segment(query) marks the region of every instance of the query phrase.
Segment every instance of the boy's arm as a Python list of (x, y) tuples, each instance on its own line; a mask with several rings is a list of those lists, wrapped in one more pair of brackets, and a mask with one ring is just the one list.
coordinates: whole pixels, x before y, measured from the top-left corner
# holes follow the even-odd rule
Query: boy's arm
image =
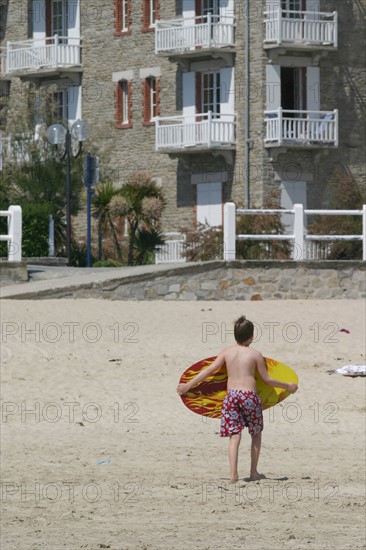
[(298, 388), (297, 384), (291, 383), (284, 383), (270, 377), (267, 370), (264, 359), (262, 355), (258, 353), (257, 362), (256, 360), (257, 365), (257, 369), (264, 383), (268, 385), (268, 386), (282, 388), (287, 390), (291, 393), (295, 393)]
[(206, 379), (206, 378), (212, 374), (217, 370), (224, 364), (225, 360), (225, 353), (223, 350), (216, 358), (212, 364), (197, 374), (193, 379), (186, 383), (182, 383), (178, 385), (177, 389), (177, 393), (180, 395), (187, 393), (192, 387)]

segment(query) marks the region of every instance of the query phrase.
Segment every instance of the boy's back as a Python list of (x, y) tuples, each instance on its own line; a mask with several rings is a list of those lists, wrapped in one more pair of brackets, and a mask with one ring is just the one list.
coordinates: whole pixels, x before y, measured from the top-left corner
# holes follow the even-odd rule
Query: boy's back
[(248, 347), (239, 345), (238, 344), (224, 351), (224, 355), (228, 378), (227, 389), (235, 389), (256, 391), (256, 387), (255, 374), (258, 362), (262, 357), (260, 353), (255, 350)]

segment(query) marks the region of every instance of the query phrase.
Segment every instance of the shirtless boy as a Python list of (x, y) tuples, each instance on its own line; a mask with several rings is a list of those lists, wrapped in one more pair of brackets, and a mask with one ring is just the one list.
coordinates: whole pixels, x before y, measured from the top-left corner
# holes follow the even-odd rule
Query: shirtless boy
[(290, 393), (295, 393), (299, 387), (293, 383), (287, 384), (271, 378), (268, 374), (263, 356), (257, 351), (249, 347), (253, 340), (254, 324), (242, 316), (235, 322), (234, 331), (236, 345), (222, 351), (211, 365), (196, 375), (191, 381), (184, 384), (178, 384), (177, 393), (181, 395), (189, 391), (192, 387), (206, 379), (222, 366), (225, 361), (228, 375), (227, 393), (223, 403), (222, 410), (220, 433), (221, 437), (230, 436), (229, 445), (230, 483), (234, 483), (239, 480), (237, 468), (238, 464), (238, 453), (242, 430), (247, 427), (252, 439), (251, 450), (251, 457), (250, 480), (257, 480), (266, 477), (258, 473), (257, 468), (261, 445), (261, 433), (263, 429), (263, 418), (261, 401), (256, 392), (255, 374), (257, 370), (266, 385), (287, 389)]

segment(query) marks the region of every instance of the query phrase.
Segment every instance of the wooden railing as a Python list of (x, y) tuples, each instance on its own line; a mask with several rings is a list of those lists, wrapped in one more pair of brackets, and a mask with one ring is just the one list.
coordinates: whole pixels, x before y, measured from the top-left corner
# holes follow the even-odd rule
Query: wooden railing
[(325, 145), (338, 147), (338, 110), (330, 111), (321, 111), (285, 110), (280, 108), (275, 111), (265, 111), (265, 122), (266, 128), (264, 141), (267, 146), (295, 145), (308, 146), (321, 146)]
[(323, 12), (293, 11), (284, 10), (280, 9), (265, 12), (265, 45), (271, 45), (292, 44), (297, 45), (308, 46), (321, 45), (336, 48), (338, 43), (337, 37), (338, 33), (338, 27), (337, 12), (327, 13)]
[(157, 20), (155, 26), (155, 54), (176, 52), (184, 53), (196, 48), (204, 49), (219, 48), (234, 46), (235, 43), (234, 30), (235, 32), (234, 17), (225, 17), (208, 14), (207, 16), (203, 16), (192, 18), (183, 18), (169, 21)]
[(9, 74), (25, 70), (40, 69), (55, 69), (75, 66), (79, 66), (81, 62), (81, 42), (80, 38), (60, 37), (56, 35), (52, 37), (43, 39), (34, 39), (22, 41), (9, 41), (3, 49), (3, 65), (2, 69), (4, 74)]
[(156, 151), (173, 150), (182, 150), (185, 148), (202, 148), (206, 149), (217, 148), (235, 148), (235, 115), (227, 115), (223, 114), (217, 115), (211, 112), (189, 116), (158, 117), (155, 119), (156, 125)]

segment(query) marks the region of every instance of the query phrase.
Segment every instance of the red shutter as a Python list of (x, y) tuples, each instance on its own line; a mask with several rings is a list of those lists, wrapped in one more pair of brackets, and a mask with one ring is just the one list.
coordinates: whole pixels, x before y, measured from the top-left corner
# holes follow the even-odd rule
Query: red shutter
[(150, 0), (142, 0), (141, 10), (142, 12), (142, 32), (146, 32), (150, 30), (149, 23), (150, 25)]
[(121, 82), (116, 82), (115, 85), (115, 126), (118, 127), (121, 125), (122, 121), (122, 91)]
[(143, 82), (143, 95), (142, 93), (143, 99), (142, 103), (143, 109), (143, 114), (142, 112), (143, 120), (143, 124), (146, 125), (150, 124), (151, 115), (150, 94), (150, 86), (149, 81), (150, 80), (146, 79)]
[(160, 6), (160, 2), (157, 0), (156, 0), (155, 13), (155, 19), (160, 19), (160, 13), (159, 15)]
[(115, 35), (120, 35), (122, 30), (122, 1), (120, 0), (114, 0), (114, 19)]
[[(52, 5), (51, 0), (46, 0), (45, 7), (45, 28), (46, 38), (51, 38), (53, 33), (52, 32)], [(52, 41), (49, 40), (45, 42), (48, 44)]]
[(196, 21), (197, 24), (201, 23), (202, 21), (200, 17), (202, 14), (202, 0), (195, 0), (195, 13), (197, 18), (199, 18)]

